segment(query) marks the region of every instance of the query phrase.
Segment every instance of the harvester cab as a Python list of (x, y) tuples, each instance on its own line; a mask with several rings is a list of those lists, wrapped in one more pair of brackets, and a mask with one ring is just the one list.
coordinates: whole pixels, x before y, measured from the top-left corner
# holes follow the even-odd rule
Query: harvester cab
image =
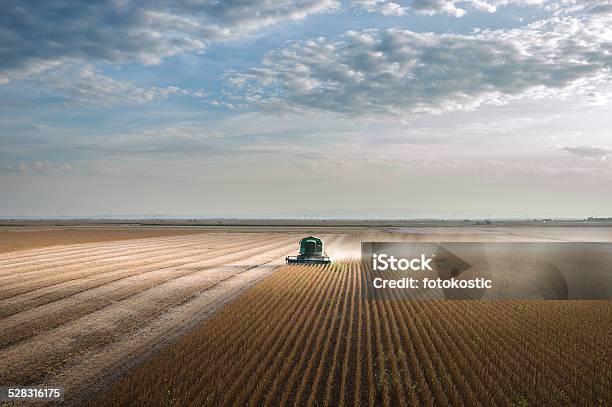
[(331, 261), (324, 251), (323, 241), (319, 238), (312, 236), (308, 236), (308, 237), (301, 239), (299, 243), (299, 255), (286, 257), (286, 262), (289, 264), (329, 264)]

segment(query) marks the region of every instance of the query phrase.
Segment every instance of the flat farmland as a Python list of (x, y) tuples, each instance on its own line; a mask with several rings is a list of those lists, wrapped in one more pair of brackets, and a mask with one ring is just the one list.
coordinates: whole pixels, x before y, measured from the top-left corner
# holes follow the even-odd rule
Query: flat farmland
[(606, 406), (612, 402), (612, 303), (608, 301), (474, 301), (408, 300), (389, 297), (367, 301), (362, 294), (368, 277), (356, 261), (328, 266), (286, 266), (253, 288), (171, 347), (128, 375), (93, 402), (94, 406), (117, 405), (227, 405), (420, 406), (569, 406)]
[[(276, 233), (198, 233), (95, 243), (64, 245), (0, 254), (0, 383), (8, 385), (42, 385), (65, 386), (68, 400), (78, 400), (127, 370), (148, 355), (170, 343), (239, 293), (271, 273), (283, 263), (284, 256), (294, 253), (300, 235)], [(330, 243), (343, 240), (342, 234), (327, 237)]]
[[(13, 249), (0, 254), (0, 385), (59, 385), (66, 389), (66, 404), (126, 405), (238, 404), (245, 402), (274, 405), (279, 403), (364, 405), (429, 404), (483, 405), (535, 401), (610, 402), (610, 331), (612, 310), (608, 301), (522, 302), (439, 302), (363, 301), (360, 291), (365, 277), (357, 261), (362, 240), (425, 241), (611, 241), (612, 237), (608, 228), (408, 228), (314, 229), (324, 240), (335, 263), (328, 267), (284, 266), (284, 256), (296, 253), (298, 239), (311, 232), (303, 227), (293, 232), (286, 227), (280, 233), (269, 227), (260, 232), (209, 232), (205, 229), (148, 229), (119, 231), (114, 238), (95, 228), (68, 237), (57, 230), (26, 250), (12, 234)], [(597, 375), (601, 378), (588, 394), (584, 385)], [(488, 355), (481, 363), (472, 359), (482, 353)]]
[(54, 246), (135, 239), (139, 238), (158, 237), (203, 233), (199, 229), (176, 228), (160, 228), (110, 227), (98, 227), (94, 228), (80, 227), (64, 227), (50, 226), (46, 227), (0, 226), (0, 253)]

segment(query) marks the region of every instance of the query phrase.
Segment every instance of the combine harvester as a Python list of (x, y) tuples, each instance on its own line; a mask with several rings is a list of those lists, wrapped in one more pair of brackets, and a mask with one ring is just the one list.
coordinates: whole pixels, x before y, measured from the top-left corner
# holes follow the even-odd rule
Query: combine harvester
[(286, 257), (286, 264), (329, 264), (331, 261), (324, 251), (323, 245), (323, 241), (319, 238), (313, 236), (309, 236), (300, 240), (299, 247), (299, 255)]

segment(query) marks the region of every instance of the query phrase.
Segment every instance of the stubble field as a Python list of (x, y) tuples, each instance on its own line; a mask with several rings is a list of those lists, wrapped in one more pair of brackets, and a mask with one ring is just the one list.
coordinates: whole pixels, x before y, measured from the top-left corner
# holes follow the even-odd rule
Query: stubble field
[[(44, 385), (65, 387), (68, 401), (78, 402), (126, 371), (147, 356), (171, 342), (239, 293), (274, 271), (295, 248), (296, 236), (289, 234), (265, 233), (202, 233), (194, 234), (52, 247), (0, 254), (0, 383), (4, 385)], [(331, 236), (331, 242), (339, 237)]]
[(80, 404), (98, 394), (92, 403), (98, 405), (134, 403), (144, 405), (257, 404), (392, 405), (475, 405), (610, 404), (612, 308), (611, 301), (409, 301), (390, 298), (375, 301), (362, 299), (361, 293), (366, 277), (356, 260), (361, 240), (476, 241), (610, 240), (609, 230), (573, 231), (527, 230), (457, 230), (407, 230), (322, 234), (336, 263), (327, 267), (282, 266), (284, 256), (295, 252), (301, 233), (181, 233), (129, 240), (59, 245), (0, 254), (0, 385), (44, 385), (65, 387), (67, 404)]

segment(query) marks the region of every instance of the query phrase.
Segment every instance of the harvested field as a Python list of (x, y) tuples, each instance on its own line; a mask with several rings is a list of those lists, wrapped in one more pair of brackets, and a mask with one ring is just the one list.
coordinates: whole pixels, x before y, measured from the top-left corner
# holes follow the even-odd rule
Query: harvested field
[(536, 405), (611, 405), (612, 396), (612, 301), (454, 301), (381, 299), (365, 301), (361, 294), (367, 277), (356, 261), (339, 265), (324, 266), (287, 266), (254, 287), (178, 342), (127, 376), (91, 404), (96, 405), (304, 405), (515, 405), (519, 406)]
[(203, 233), (203, 230), (180, 228), (142, 228), (125, 226), (127, 227), (108, 227), (86, 228), (62, 227), (0, 227), (0, 253), (54, 246), (123, 240), (132, 239), (158, 237)]
[[(147, 405), (163, 402), (232, 403), (247, 401), (272, 404), (291, 402), (328, 404), (429, 403), (483, 404), (521, 401), (523, 397), (533, 404), (559, 396), (589, 404), (599, 398), (609, 403), (610, 371), (610, 302), (442, 302), (364, 301), (360, 295), (364, 277), (355, 261), (363, 240), (434, 241), (480, 241), (611, 240), (608, 228), (582, 230), (548, 229), (543, 237), (539, 230), (454, 228), (450, 229), (371, 230), (354, 233), (316, 233), (324, 238), (329, 253), (337, 263), (328, 268), (283, 266), (285, 255), (295, 254), (298, 240), (307, 232), (211, 233), (201, 229), (136, 229), (117, 235), (95, 228), (87, 229), (54, 231), (39, 248), (24, 250), (24, 243), (14, 239), (11, 252), (0, 253), (0, 385), (44, 385), (65, 387), (67, 404), (80, 405), (97, 393), (96, 404), (135, 402)], [(31, 235), (41, 231), (10, 231), (30, 243)]]
[[(77, 401), (149, 354), (166, 345), (234, 296), (272, 272), (283, 262), (284, 256), (295, 252), (296, 235), (275, 233), (251, 234), (200, 233), (196, 234), (55, 247), (0, 254), (0, 383), (26, 385), (44, 384), (66, 387), (68, 401)], [(331, 243), (342, 236), (329, 236)]]

